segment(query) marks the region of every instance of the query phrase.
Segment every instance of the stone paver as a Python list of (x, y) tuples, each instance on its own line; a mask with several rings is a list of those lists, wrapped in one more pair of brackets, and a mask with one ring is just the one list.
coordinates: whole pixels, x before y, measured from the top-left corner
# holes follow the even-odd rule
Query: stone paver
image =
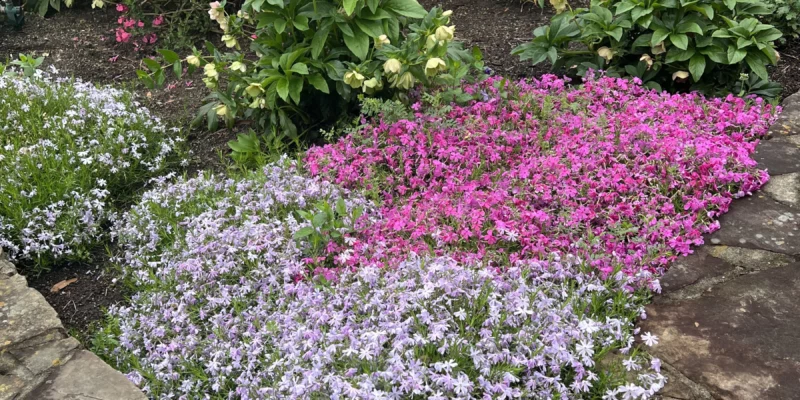
[(721, 229), (708, 237), (705, 245), (696, 249), (693, 255), (679, 259), (662, 278), (663, 291), (647, 309), (648, 318), (639, 322), (643, 332), (649, 331), (659, 337), (659, 343), (648, 351), (662, 359), (669, 382), (660, 395), (665, 399), (800, 399), (800, 156), (800, 93), (785, 99), (783, 113), (770, 130), (771, 139), (761, 143), (755, 156), (761, 168), (769, 169), (771, 179), (764, 189), (753, 196), (735, 201), (730, 212), (721, 218)]
[(0, 251), (0, 400), (145, 400), (144, 394), (122, 375), (91, 353), (83, 349), (80, 343), (67, 335), (55, 311), (37, 291), (28, 287), (25, 278), (18, 274), (12, 264), (5, 260), (4, 255)]

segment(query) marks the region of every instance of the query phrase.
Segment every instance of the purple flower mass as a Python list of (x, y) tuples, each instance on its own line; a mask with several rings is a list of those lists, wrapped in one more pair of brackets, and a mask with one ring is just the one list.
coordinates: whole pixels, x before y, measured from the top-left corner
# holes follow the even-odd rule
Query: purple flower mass
[[(541, 82), (510, 84), (500, 91), (498, 79), (465, 88), (466, 92), (483, 93), (486, 100), (439, 110), (419, 106), (414, 120), (368, 122), (336, 144), (309, 151), (306, 166), (313, 176), (285, 158), (258, 171), (227, 179), (204, 175), (191, 179), (163, 180), (115, 225), (122, 253), (118, 260), (129, 281), (140, 290), (127, 305), (113, 308), (107, 333), (96, 338), (99, 349), (154, 399), (455, 399), (576, 398), (633, 399), (650, 398), (666, 383), (659, 364), (634, 344), (634, 320), (643, 315), (648, 288), (658, 288), (657, 276), (676, 255), (689, 252), (734, 198), (756, 189), (768, 179), (750, 157), (758, 137), (764, 134), (774, 110), (758, 101), (707, 100), (697, 95), (662, 95), (622, 80), (601, 78), (571, 89), (561, 80), (546, 76)], [(364, 209), (364, 216), (339, 230), (320, 255), (307, 232), (324, 233), (301, 215), (322, 202), (335, 205), (341, 198), (344, 210)], [(640, 338), (648, 345), (657, 345), (658, 338), (644, 331)]]

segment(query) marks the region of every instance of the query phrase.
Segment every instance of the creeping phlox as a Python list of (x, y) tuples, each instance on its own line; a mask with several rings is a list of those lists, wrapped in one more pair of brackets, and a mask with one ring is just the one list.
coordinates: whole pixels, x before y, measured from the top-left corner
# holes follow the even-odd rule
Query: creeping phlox
[[(586, 270), (578, 258), (552, 256), (546, 261), (519, 261), (502, 270), (458, 263), (450, 258), (411, 257), (390, 268), (369, 267), (340, 272), (332, 283), (321, 276), (297, 280), (304, 269), (304, 243), (292, 237), (309, 223), (296, 220), (292, 210), (306, 209), (319, 200), (334, 202), (348, 194), (324, 181), (299, 175), (295, 165), (284, 160), (237, 180), (205, 176), (159, 185), (117, 223), (123, 269), (140, 291), (129, 304), (111, 309), (115, 334), (102, 351), (153, 398), (330, 399), (452, 399), (580, 397), (592, 394), (614, 398), (640, 398), (650, 396), (664, 384), (657, 360), (649, 361), (633, 348), (632, 316), (643, 312), (630, 291), (622, 290), (630, 278), (621, 273), (605, 280)], [(622, 353), (630, 381), (611, 380), (592, 371), (612, 348)], [(589, 299), (628, 311), (623, 317), (595, 315)], [(365, 207), (368, 221), (375, 213), (362, 198), (349, 194), (346, 208)], [(645, 339), (652, 343), (657, 340), (649, 334)]]
[(362, 232), (348, 262), (349, 266), (402, 261), (409, 252), (449, 254), (461, 261), (493, 261), (506, 265), (521, 259), (540, 258), (552, 252), (580, 255), (607, 275), (619, 264), (629, 276), (659, 272), (666, 263), (703, 242), (702, 234), (718, 230), (717, 217), (726, 212), (733, 198), (744, 196), (763, 185), (769, 177), (750, 156), (773, 120), (776, 109), (758, 99), (707, 99), (695, 93), (672, 95), (649, 90), (631, 81), (606, 77), (587, 79), (581, 87), (571, 87), (553, 75), (537, 80), (514, 83), (496, 78), (464, 88), (479, 101), (442, 110), (415, 103), (416, 119), (395, 121), (373, 120), (337, 143), (310, 149), (306, 161), (310, 171), (345, 187), (366, 189), (383, 201), (380, 221)]
[(110, 88), (100, 88), (80, 80), (56, 79), (38, 70), (36, 76), (29, 78), (0, 74), (0, 177), (0, 247), (5, 248), (13, 257), (35, 259), (43, 265), (57, 257), (78, 256), (85, 251), (85, 247), (103, 234), (102, 226), (113, 215), (112, 196), (118, 196), (132, 184), (161, 172), (181, 139), (173, 131), (168, 131), (160, 121), (134, 101), (129, 93)]

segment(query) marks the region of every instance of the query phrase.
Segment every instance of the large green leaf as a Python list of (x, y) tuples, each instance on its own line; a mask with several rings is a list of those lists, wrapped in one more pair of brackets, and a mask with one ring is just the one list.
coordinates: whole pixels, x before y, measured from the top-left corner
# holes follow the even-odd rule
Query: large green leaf
[(706, 57), (701, 54), (696, 54), (689, 60), (689, 70), (695, 82), (699, 81), (703, 74), (705, 70), (706, 66)]
[(355, 8), (357, 4), (358, 0), (343, 0), (343, 6), (344, 10), (348, 16), (352, 15)]
[(415, 0), (386, 0), (383, 5), (386, 8), (400, 15), (412, 18), (424, 18), (427, 14), (426, 10)]
[(319, 74), (307, 75), (307, 79), (312, 86), (318, 90), (326, 94), (330, 93), (328, 85), (326, 80)]
[(681, 49), (686, 50), (688, 47), (688, 37), (686, 34), (678, 33), (673, 33), (668, 36), (673, 45)]
[(344, 35), (344, 40), (346, 45), (351, 52), (357, 57), (361, 60), (365, 60), (367, 56), (369, 48), (369, 36), (358, 28), (353, 29), (354, 36)]
[(745, 60), (747, 64), (754, 73), (759, 77), (764, 80), (768, 80), (768, 74), (766, 69), (764, 65), (765, 64), (764, 60), (760, 57), (756, 55), (758, 53), (751, 53), (746, 56)]

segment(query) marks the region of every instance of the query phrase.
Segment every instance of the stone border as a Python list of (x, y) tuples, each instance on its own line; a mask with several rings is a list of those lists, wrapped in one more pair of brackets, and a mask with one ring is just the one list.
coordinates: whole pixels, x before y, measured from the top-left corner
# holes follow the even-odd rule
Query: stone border
[(661, 278), (663, 290), (647, 308), (648, 318), (638, 323), (642, 333), (649, 331), (659, 337), (660, 342), (647, 351), (661, 359), (668, 382), (660, 394), (663, 399), (742, 399), (798, 399), (800, 395), (800, 243), (800, 92), (785, 99), (782, 114), (769, 131), (768, 138), (759, 144), (754, 155), (759, 167), (767, 169), (772, 177), (763, 190), (733, 203), (730, 212), (720, 218), (721, 229), (706, 237), (706, 245), (696, 248), (692, 255), (678, 259)]
[(75, 339), (68, 336), (56, 312), (39, 292), (27, 286), (27, 281), (5, 257), (0, 249), (0, 400), (146, 400), (146, 396), (124, 376), (87, 350)]

